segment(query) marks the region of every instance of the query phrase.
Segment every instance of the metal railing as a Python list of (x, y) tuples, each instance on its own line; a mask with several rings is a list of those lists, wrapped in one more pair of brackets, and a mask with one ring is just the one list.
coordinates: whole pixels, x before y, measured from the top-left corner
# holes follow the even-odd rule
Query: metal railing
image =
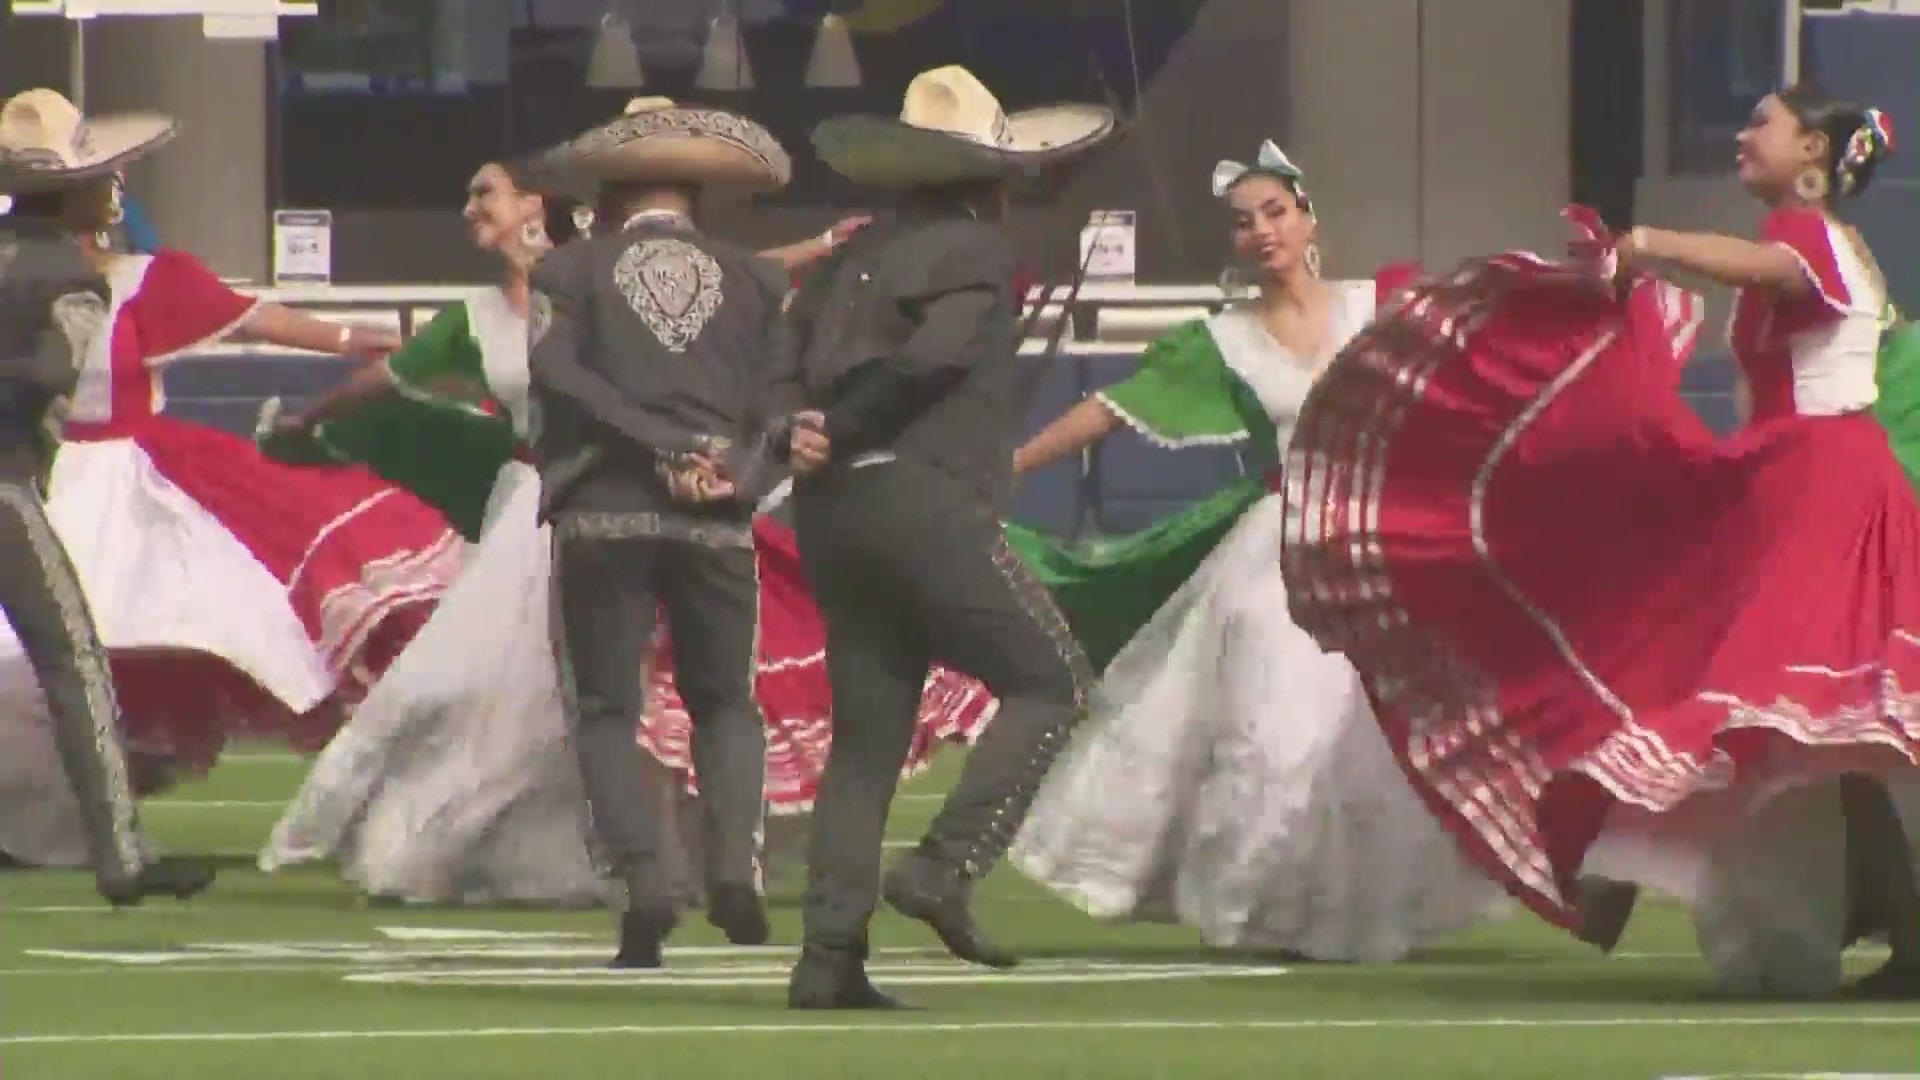
[[(1146, 345), (1181, 323), (1219, 310), (1233, 298), (1216, 285), (1143, 285), (1086, 284), (1068, 312), (1060, 303), (1051, 303), (1022, 352), (1040, 353), (1062, 316), (1071, 320), (1062, 338), (1062, 352), (1068, 355), (1111, 354), (1137, 355)], [(236, 286), (236, 291), (336, 322), (390, 328), (408, 337), (442, 308), (471, 294), (476, 286), (418, 285)], [(292, 355), (299, 351), (252, 344), (224, 344), (201, 351), (203, 355)], [(1028, 304), (1043, 302), (1045, 290), (1036, 288), (1028, 292)]]

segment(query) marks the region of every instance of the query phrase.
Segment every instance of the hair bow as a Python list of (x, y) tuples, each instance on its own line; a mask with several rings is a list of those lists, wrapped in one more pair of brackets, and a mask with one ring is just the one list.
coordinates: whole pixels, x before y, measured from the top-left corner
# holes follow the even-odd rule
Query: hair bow
[(1223, 198), (1233, 186), (1250, 174), (1274, 175), (1297, 182), (1304, 178), (1303, 172), (1291, 162), (1280, 148), (1270, 140), (1262, 141), (1252, 166), (1233, 161), (1221, 161), (1215, 167), (1212, 177), (1212, 191), (1216, 198)]
[(1895, 143), (1891, 121), (1883, 111), (1877, 108), (1868, 108), (1864, 115), (1865, 123), (1875, 134), (1883, 146), (1890, 151), (1894, 149)]

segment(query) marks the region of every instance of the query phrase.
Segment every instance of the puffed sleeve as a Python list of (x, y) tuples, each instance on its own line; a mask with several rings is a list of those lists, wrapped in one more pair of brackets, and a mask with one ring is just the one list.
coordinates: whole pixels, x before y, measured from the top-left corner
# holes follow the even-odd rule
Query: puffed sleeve
[(1761, 233), (1762, 242), (1784, 247), (1795, 255), (1812, 290), (1804, 296), (1776, 296), (1778, 328), (1789, 334), (1840, 321), (1848, 312), (1853, 301), (1834, 246), (1832, 230), (1824, 216), (1810, 209), (1792, 208), (1772, 211), (1762, 222)]
[(1385, 307), (1392, 296), (1409, 287), (1419, 278), (1423, 271), (1419, 263), (1393, 263), (1377, 270), (1374, 278), (1376, 306)]
[(147, 364), (158, 364), (194, 349), (214, 345), (240, 327), (260, 303), (229, 288), (193, 256), (170, 248), (154, 253), (134, 297), (125, 302), (125, 311), (136, 333)]
[(1166, 448), (1227, 444), (1245, 440), (1249, 436), (1234, 400), (1233, 380), (1206, 320), (1195, 320), (1176, 327), (1149, 346), (1132, 376), (1095, 394), (1097, 399), (1124, 423), (1152, 442)]
[(469, 391), (468, 397), (488, 394), (482, 355), (470, 328), (467, 304), (458, 302), (443, 308), (386, 361), (395, 389), (408, 396), (439, 398), (445, 396), (451, 386)]

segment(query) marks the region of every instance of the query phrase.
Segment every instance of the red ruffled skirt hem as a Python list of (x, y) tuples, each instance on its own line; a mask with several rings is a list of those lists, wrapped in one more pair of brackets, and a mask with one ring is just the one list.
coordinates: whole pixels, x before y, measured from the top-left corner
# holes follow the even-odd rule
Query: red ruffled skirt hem
[[(765, 719), (767, 735), (767, 801), (771, 814), (809, 813), (830, 748), (832, 696), (827, 676), (824, 627), (805, 580), (790, 531), (762, 515), (754, 523), (761, 596), (759, 662), (755, 696)], [(944, 669), (935, 669), (924, 689), (916, 732), (904, 771), (908, 776), (925, 768), (943, 743), (972, 743), (992, 718), (996, 702), (980, 682)], [(691, 722), (674, 682), (670, 640), (664, 635), (657, 651), (649, 704), (639, 735), (641, 745), (656, 759), (686, 777), (689, 792), (698, 792), (690, 747)]]
[[(55, 494), (64, 522), (88, 533), (87, 557), (75, 560), (91, 599), (90, 570), (114, 582), (164, 580), (170, 604), (161, 622), (143, 620), (136, 598), (116, 593), (115, 623), (132, 646), (106, 641), (129, 746), (191, 775), (209, 769), (229, 737), (275, 738), (304, 751), (317, 750), (335, 732), (345, 705), (358, 699), (418, 630), (459, 566), (464, 546), (435, 511), (359, 468), (297, 468), (268, 461), (247, 441), (220, 431), (160, 416), (112, 429), (75, 428), (80, 438), (62, 452), (89, 453), (100, 443), (130, 442), (146, 460), (115, 480), (123, 490), (100, 499), (60, 489), (62, 473), (56, 465)], [(282, 603), (305, 634), (287, 634), (285, 617), (252, 623), (247, 633), (216, 632), (226, 589), (278, 586), (268, 603), (228, 604), (254, 618)], [(281, 685), (269, 686), (247, 673), (249, 658), (278, 672)], [(182, 588), (205, 590), (204, 616), (178, 600)], [(214, 537), (208, 518), (246, 553), (220, 542), (195, 547), (191, 537)], [(131, 510), (131, 519), (94, 523), (91, 515)], [(80, 470), (68, 474), (81, 482), (110, 474)], [(122, 531), (158, 530), (150, 543)], [(202, 643), (230, 641), (233, 657)], [(168, 565), (125, 565), (125, 559), (160, 560)]]
[(1570, 928), (1578, 919), (1572, 888), (1587, 850), (1603, 829), (1738, 813), (1773, 791), (1845, 772), (1911, 769), (1920, 756), (1920, 577), (1920, 508), (1871, 417), (1783, 418), (1717, 442), (1678, 399), (1675, 383), (1697, 320), (1697, 301), (1668, 286), (1642, 280), (1623, 296), (1580, 267), (1505, 255), (1419, 285), (1343, 353), (1310, 396), (1289, 454), (1285, 568), (1295, 620), (1361, 670), (1380, 723), (1415, 787), (1471, 856), (1544, 918)]

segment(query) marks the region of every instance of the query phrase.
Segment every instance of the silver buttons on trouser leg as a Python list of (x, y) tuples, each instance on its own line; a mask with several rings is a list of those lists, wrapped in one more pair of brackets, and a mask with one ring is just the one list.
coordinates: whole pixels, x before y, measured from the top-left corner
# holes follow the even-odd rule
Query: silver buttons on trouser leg
[(1073, 682), (1073, 706), (1065, 721), (1040, 733), (1032, 756), (1024, 765), (1000, 803), (993, 809), (980, 835), (971, 839), (959, 866), (964, 876), (973, 881), (986, 875), (1010, 847), (1053, 764), (1075, 730), (1088, 714), (1095, 674), (1066, 621), (1043, 584), (1036, 579), (1016, 552), (999, 536), (993, 549), (992, 560), (1023, 610), (1045, 634)]

